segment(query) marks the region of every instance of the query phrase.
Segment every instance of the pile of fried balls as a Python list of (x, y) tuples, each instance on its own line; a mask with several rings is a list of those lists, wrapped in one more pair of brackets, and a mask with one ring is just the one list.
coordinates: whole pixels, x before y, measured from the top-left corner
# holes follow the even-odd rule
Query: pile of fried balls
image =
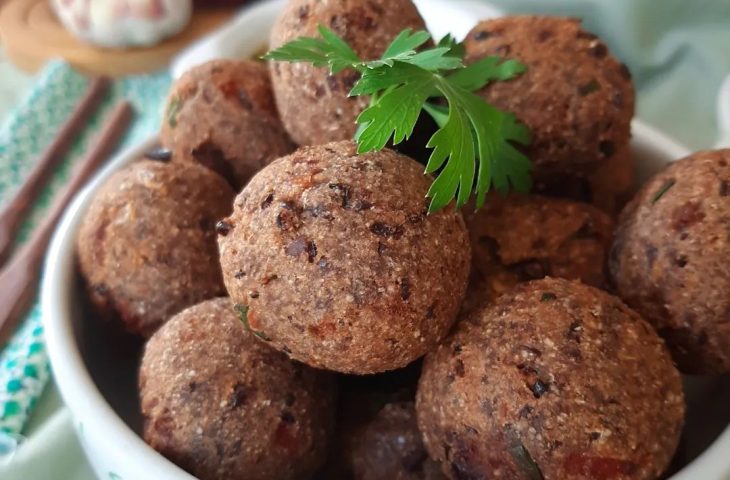
[[(483, 209), (449, 207), (429, 215), (426, 194), (434, 178), (423, 174), (425, 158), (412, 158), (394, 149), (359, 155), (353, 138), (356, 116), (368, 105), (364, 99), (347, 97), (358, 76), (301, 64), (219, 59), (194, 68), (173, 84), (157, 148), (107, 179), (87, 211), (76, 242), (79, 269), (98, 316), (148, 340), (139, 369), (139, 394), (146, 442), (199, 480), (410, 479), (657, 479), (668, 469), (682, 432), (685, 410), (680, 373), (714, 375), (730, 373), (730, 150), (702, 151), (672, 163), (636, 190), (630, 139), (636, 97), (630, 74), (599, 38), (581, 28), (579, 20), (557, 17), (511, 16), (480, 22), (465, 39), (467, 63), (494, 55), (523, 61), (528, 71), (513, 80), (491, 84), (477, 93), (496, 107), (513, 113), (532, 130), (533, 142), (525, 151), (534, 165), (532, 194), (489, 195)], [(329, 26), (364, 59), (377, 59), (401, 30), (427, 28), (411, 0), (289, 0), (271, 32), (272, 49), (301, 36), (316, 36), (319, 24)]]

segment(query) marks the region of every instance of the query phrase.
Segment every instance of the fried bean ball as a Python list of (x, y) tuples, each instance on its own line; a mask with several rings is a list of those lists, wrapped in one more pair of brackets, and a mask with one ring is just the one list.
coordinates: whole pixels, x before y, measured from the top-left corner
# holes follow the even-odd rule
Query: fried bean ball
[(161, 142), (173, 151), (173, 160), (198, 162), (222, 175), (240, 190), (255, 173), (273, 160), (289, 153), (295, 148), (280, 122), (274, 101), (268, 70), (265, 64), (250, 60), (215, 60), (193, 68), (174, 83), (168, 101), (161, 131)]
[(370, 374), (401, 368), (428, 352), (445, 336), (454, 321), (464, 295), (471, 256), (468, 236), (461, 213), (452, 205), (429, 216), (425, 196), (432, 181), (416, 161), (390, 150), (357, 155), (355, 142), (348, 141), (306, 148), (276, 161), (256, 175), (235, 201), (234, 214), (224, 222), (227, 227), (218, 238), (226, 288), (234, 301), (247, 307), (249, 326), (267, 340), (270, 345), (311, 366), (345, 373)]
[(416, 415), (413, 402), (388, 403), (366, 427), (359, 437), (353, 453), (353, 478), (357, 480), (440, 480), (445, 478), (440, 469), (439, 465), (428, 457), (416, 421)]
[(290, 361), (286, 356), (257, 341), (240, 320), (229, 298), (218, 298), (192, 307), (175, 316), (152, 337), (146, 346), (139, 377), (141, 405), (145, 419), (144, 438), (152, 447), (201, 480), (299, 480), (309, 478), (324, 460), (333, 423), (335, 395), (333, 379), (327, 374)]
[(634, 114), (635, 94), (629, 70), (616, 59), (600, 39), (581, 28), (579, 20), (570, 18), (537, 16), (508, 16), (481, 22), (469, 33), (465, 41), (467, 63), (472, 63), (488, 56), (496, 56), (517, 59), (526, 65), (527, 71), (511, 81), (493, 82), (479, 92), (483, 98), (499, 108), (513, 113), (531, 129), (534, 142), (526, 150), (535, 167), (536, 179), (553, 174), (565, 174), (587, 176), (602, 165), (616, 160), (617, 156), (628, 144), (630, 137), (630, 123)]
[(356, 448), (362, 443), (362, 438), (367, 427), (373, 422), (380, 411), (387, 405), (392, 403), (413, 402), (421, 369), (421, 362), (417, 360), (406, 368), (375, 375), (358, 376), (354, 375), (338, 375), (338, 402), (336, 426), (331, 449), (325, 466), (316, 477), (322, 480), (342, 480), (355, 478), (353, 461)]
[(730, 191), (730, 150), (698, 152), (673, 164), (647, 182), (622, 213), (610, 257), (610, 270), (621, 297), (651, 322), (665, 340), (681, 370), (687, 373), (718, 374), (730, 372)]
[(542, 196), (513, 194), (505, 197), (498, 195), (489, 196), (483, 208), (476, 212), (471, 208), (465, 208), (464, 213), (471, 240), (473, 252), (471, 278), (466, 300), (462, 312), (469, 313), (484, 303), (491, 303), (500, 295), (508, 291), (518, 283), (550, 276), (581, 280), (587, 284), (602, 288), (608, 286), (607, 256), (612, 240), (614, 223), (609, 216), (596, 208), (586, 204)]
[(681, 379), (663, 342), (649, 324), (615, 297), (595, 288), (563, 279), (545, 279), (521, 284), (486, 308), (459, 323), (454, 333), (425, 359), (416, 400), (418, 424), (430, 455), (441, 463), (444, 472), (452, 479), (479, 478), (532, 479), (657, 479), (667, 467), (677, 446), (683, 423), (684, 407)]
[(224, 179), (212, 171), (195, 164), (175, 164), (144, 160), (133, 164), (112, 175), (97, 193), (83, 219), (76, 242), (78, 263), (92, 302), (105, 317), (118, 320), (130, 332), (148, 337), (170, 317), (187, 307), (225, 293), (218, 257), (215, 224), (231, 212), (234, 193)]
[(542, 195), (550, 196), (588, 203), (609, 214), (612, 218), (616, 218), (631, 198), (636, 180), (636, 160), (628, 144), (621, 151), (617, 152), (613, 161), (603, 164), (586, 177), (561, 174), (553, 174), (540, 178), (535, 182), (533, 191)]
[[(334, 141), (352, 139), (356, 130), (356, 118), (369, 103), (369, 98), (347, 96), (359, 77), (359, 73), (349, 70), (333, 75), (325, 68), (316, 68), (306, 63), (291, 63), (272, 62), (271, 67), (272, 80), (276, 100), (284, 125), (294, 141), (301, 145), (316, 145)], [(273, 27), (270, 40), (271, 48), (276, 48), (301, 36), (319, 37), (319, 25), (326, 26), (343, 38), (362, 59), (369, 60), (380, 58), (395, 37), (405, 29), (426, 30), (424, 22), (411, 0), (349, 0), (331, 1), (309, 0), (290, 0)]]

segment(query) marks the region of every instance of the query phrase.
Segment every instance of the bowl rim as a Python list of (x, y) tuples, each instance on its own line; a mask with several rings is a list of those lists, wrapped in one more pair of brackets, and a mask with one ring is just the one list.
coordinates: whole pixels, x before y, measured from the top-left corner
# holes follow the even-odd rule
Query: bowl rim
[[(106, 401), (93, 380), (85, 364), (74, 332), (71, 291), (76, 268), (75, 255), (75, 239), (80, 223), (93, 195), (107, 178), (117, 171), (141, 156), (158, 143), (155, 136), (119, 153), (80, 191), (67, 209), (55, 232), (46, 257), (41, 288), (41, 308), (45, 339), (55, 381), (65, 404), (71, 412), (75, 428), (84, 432), (79, 438), (83, 443), (88, 432), (94, 439), (94, 447), (103, 450), (105, 455), (112, 457), (114, 465), (124, 465), (130, 470), (136, 470), (135, 478), (172, 478), (185, 480), (194, 478), (146, 444), (119, 416)], [(78, 423), (93, 418), (93, 422)], [(135, 458), (136, 462), (129, 462), (129, 458)]]
[[(150, 447), (122, 420), (105, 400), (92, 378), (83, 360), (74, 331), (70, 292), (75, 274), (75, 239), (83, 215), (94, 194), (105, 180), (116, 171), (140, 157), (158, 143), (155, 135), (117, 155), (76, 197), (65, 213), (54, 235), (46, 259), (41, 291), (41, 306), (46, 341), (55, 379), (63, 399), (70, 410), (76, 423), (87, 418), (94, 421), (83, 425), (84, 431), (94, 431), (95, 446), (114, 459), (114, 463), (137, 471), (138, 478), (169, 478), (190, 479), (194, 478)], [(726, 459), (730, 446), (730, 425), (707, 450), (671, 478), (677, 480), (723, 478), (730, 474), (730, 462)], [(664, 157), (676, 159), (686, 156), (689, 152), (686, 148), (663, 133), (641, 121), (633, 121), (634, 145), (656, 152)], [(129, 462), (128, 458), (134, 458), (136, 462)]]

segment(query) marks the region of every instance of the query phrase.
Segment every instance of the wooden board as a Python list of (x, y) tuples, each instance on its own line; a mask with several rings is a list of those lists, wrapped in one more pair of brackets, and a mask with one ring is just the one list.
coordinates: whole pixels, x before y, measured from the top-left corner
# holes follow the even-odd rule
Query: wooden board
[(116, 76), (154, 71), (165, 67), (173, 56), (196, 39), (216, 28), (232, 16), (235, 10), (222, 8), (196, 11), (190, 25), (180, 34), (153, 47), (122, 50), (103, 49), (81, 42), (65, 29), (55, 16), (48, 0), (0, 0), (0, 40), (8, 58), (21, 69), (30, 72), (34, 72), (41, 68), (48, 60), (55, 58), (63, 58), (83, 72)]

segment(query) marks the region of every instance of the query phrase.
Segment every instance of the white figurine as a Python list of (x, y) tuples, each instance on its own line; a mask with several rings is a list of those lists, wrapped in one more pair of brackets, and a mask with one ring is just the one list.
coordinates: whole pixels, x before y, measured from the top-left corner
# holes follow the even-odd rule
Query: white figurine
[(61, 21), (74, 35), (87, 42), (110, 48), (149, 46), (156, 44), (166, 38), (178, 33), (188, 25), (192, 12), (192, 0), (52, 0), (53, 6)]

